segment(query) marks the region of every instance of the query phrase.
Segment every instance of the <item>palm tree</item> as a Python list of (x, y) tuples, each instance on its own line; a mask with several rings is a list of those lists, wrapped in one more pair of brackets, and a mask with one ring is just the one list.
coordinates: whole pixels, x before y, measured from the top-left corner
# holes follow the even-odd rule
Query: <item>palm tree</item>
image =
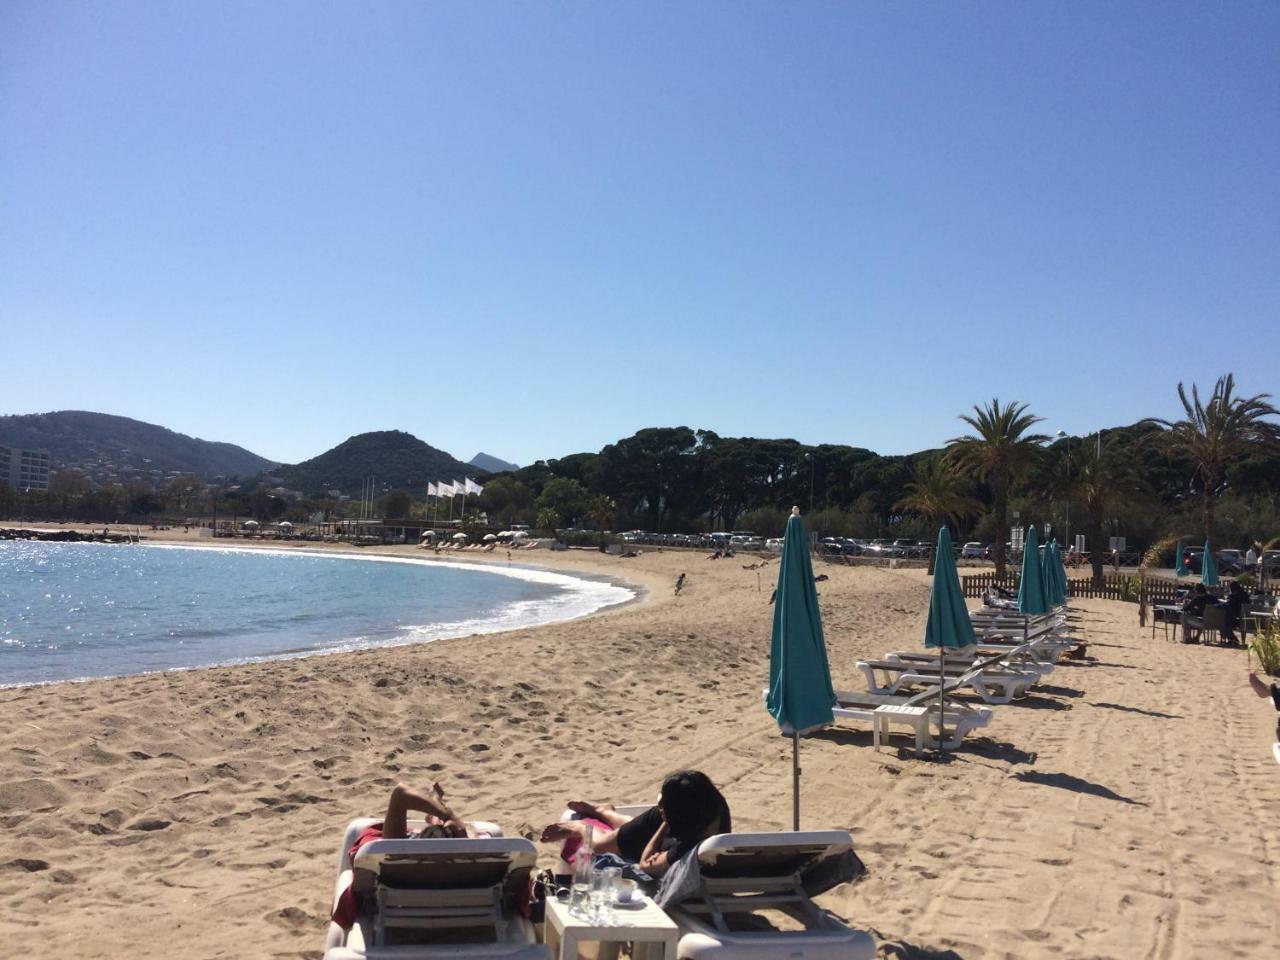
[(996, 527), (995, 561), (997, 578), (1003, 578), (1006, 566), (1005, 544), (1008, 534), (1008, 501), (1010, 485), (1040, 457), (1040, 445), (1049, 439), (1047, 435), (1026, 433), (1031, 427), (1042, 419), (1027, 412), (1027, 405), (1015, 402), (1002, 405), (997, 398), (982, 408), (974, 405), (974, 415), (961, 415), (961, 419), (973, 429), (975, 434), (949, 439), (949, 457), (960, 470), (987, 484), (992, 492), (992, 511)]
[[(957, 525), (965, 518), (981, 512), (982, 504), (970, 495), (964, 479), (946, 458), (939, 456), (915, 463), (913, 477), (906, 487), (906, 495), (895, 504), (893, 509), (923, 515), (931, 521)], [(930, 551), (928, 574), (933, 574), (937, 551)]]
[(1202, 403), (1197, 386), (1193, 383), (1190, 398), (1182, 382), (1178, 386), (1178, 394), (1186, 415), (1184, 419), (1174, 421), (1152, 418), (1147, 421), (1166, 429), (1160, 437), (1170, 453), (1186, 458), (1195, 466), (1191, 487), (1200, 486), (1204, 534), (1207, 541), (1211, 538), (1216, 500), (1225, 489), (1225, 469), (1230, 462), (1248, 451), (1255, 444), (1280, 441), (1280, 426), (1263, 418), (1280, 415), (1279, 411), (1269, 402), (1271, 394), (1261, 394), (1246, 398), (1234, 395), (1234, 375), (1229, 373), (1219, 379), (1207, 404)]
[(1102, 550), (1104, 522), (1138, 505), (1146, 495), (1145, 487), (1129, 461), (1115, 455), (1100, 442), (1082, 444), (1074, 454), (1068, 492), (1083, 513), (1086, 542), (1091, 545), (1090, 554), (1094, 586), (1101, 587), (1103, 583), (1106, 551)]

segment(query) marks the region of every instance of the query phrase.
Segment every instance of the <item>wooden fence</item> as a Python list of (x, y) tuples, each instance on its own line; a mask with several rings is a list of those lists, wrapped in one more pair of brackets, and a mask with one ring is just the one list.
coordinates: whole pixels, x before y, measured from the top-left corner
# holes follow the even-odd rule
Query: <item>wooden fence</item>
[[(1126, 599), (1126, 591), (1138, 590), (1128, 594), (1128, 598), (1136, 603), (1144, 592), (1148, 604), (1174, 603), (1176, 591), (1186, 589), (1186, 584), (1159, 577), (1107, 573), (1100, 586), (1095, 586), (1091, 577), (1068, 578), (1068, 594), (1070, 598)], [(965, 598), (980, 598), (993, 586), (1016, 592), (1019, 584), (1019, 574), (1012, 572), (999, 581), (993, 573), (965, 576), (960, 577)], [(1132, 587), (1130, 580), (1137, 581)]]

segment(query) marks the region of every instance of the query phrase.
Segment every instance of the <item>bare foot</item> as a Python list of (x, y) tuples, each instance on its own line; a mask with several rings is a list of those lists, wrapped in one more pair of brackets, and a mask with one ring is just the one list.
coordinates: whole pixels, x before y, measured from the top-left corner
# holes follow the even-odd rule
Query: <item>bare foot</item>
[(565, 821), (547, 825), (543, 830), (540, 838), (541, 842), (551, 842), (562, 841), (577, 837), (581, 838), (585, 832), (585, 825), (574, 821)]

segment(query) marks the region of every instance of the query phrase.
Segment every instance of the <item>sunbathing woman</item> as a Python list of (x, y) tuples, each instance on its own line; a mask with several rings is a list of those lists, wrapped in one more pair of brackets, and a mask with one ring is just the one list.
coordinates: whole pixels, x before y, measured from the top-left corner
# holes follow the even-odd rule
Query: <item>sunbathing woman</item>
[(731, 818), (727, 802), (707, 776), (699, 771), (684, 771), (668, 776), (662, 785), (658, 804), (633, 818), (618, 813), (613, 805), (574, 801), (567, 806), (583, 819), (563, 821), (546, 826), (541, 837), (543, 842), (565, 841), (560, 855), (565, 862), (572, 863), (589, 822), (594, 826), (593, 853), (612, 853), (636, 864), (652, 877), (658, 878), (707, 837), (732, 831)]

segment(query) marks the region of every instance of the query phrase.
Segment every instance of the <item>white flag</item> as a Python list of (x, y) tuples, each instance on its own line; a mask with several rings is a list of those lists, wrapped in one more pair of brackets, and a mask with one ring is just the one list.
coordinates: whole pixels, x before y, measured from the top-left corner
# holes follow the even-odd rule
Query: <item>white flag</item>
[(429, 482), (427, 485), (427, 491), (426, 495), (429, 497), (438, 496), (436, 484)]
[(464, 481), (455, 481), (453, 485), (455, 495), (465, 495), (467, 491)]
[(468, 478), (465, 480), (466, 488), (466, 492), (469, 494), (481, 495), (483, 491), (483, 486)]
[(439, 482), (437, 486), (439, 496), (444, 497), (452, 497), (454, 494), (453, 484), (449, 483)]

